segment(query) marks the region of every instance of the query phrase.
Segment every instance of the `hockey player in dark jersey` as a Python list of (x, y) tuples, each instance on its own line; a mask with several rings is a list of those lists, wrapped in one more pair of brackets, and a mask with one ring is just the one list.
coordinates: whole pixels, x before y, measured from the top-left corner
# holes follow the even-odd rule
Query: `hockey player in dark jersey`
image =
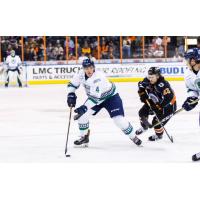
[[(164, 131), (163, 127), (169, 120), (169, 119), (158, 125), (158, 118), (161, 122), (161, 120), (172, 114), (176, 111), (176, 97), (173, 90), (170, 85), (168, 81), (165, 80), (163, 76), (162, 76), (159, 68), (155, 67), (151, 67), (148, 71), (148, 76), (138, 83), (138, 88), (139, 88), (138, 92), (141, 102), (145, 104), (142, 107), (139, 111), (139, 116), (141, 125), (140, 129), (136, 130), (136, 135), (138, 135), (146, 131), (150, 126), (155, 125), (154, 128), (155, 134), (149, 137), (150, 142), (151, 141), (155, 141), (161, 139), (162, 139)], [(148, 119), (149, 115), (155, 115), (153, 114), (157, 115), (153, 117), (152, 124), (149, 123)]]

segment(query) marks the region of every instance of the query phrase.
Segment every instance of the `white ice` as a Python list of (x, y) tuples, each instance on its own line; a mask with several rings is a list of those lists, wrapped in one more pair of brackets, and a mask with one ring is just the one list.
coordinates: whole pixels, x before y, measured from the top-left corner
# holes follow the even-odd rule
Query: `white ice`
[[(130, 139), (126, 136), (117, 128), (109, 117), (108, 113), (104, 110), (90, 120), (90, 126), (91, 132), (89, 148), (82, 149), (73, 147), (73, 141), (78, 137), (78, 127), (76, 121), (72, 121), (69, 139), (69, 148), (70, 158), (65, 157), (64, 152), (69, 114), (69, 110), (66, 104), (66, 85), (40, 85), (36, 86), (30, 86), (27, 88), (0, 88), (0, 162), (191, 162), (191, 156), (200, 150), (200, 134), (198, 106), (192, 111), (188, 112), (184, 111), (171, 119), (171, 120), (166, 126), (167, 131), (174, 137), (173, 145), (166, 136), (161, 141), (153, 142), (148, 142), (148, 136), (154, 133), (152, 129), (140, 136), (143, 141), (143, 147), (138, 147), (134, 145)], [(138, 110), (142, 105), (139, 100), (137, 93), (137, 83), (116, 83), (118, 90), (123, 100), (126, 117), (133, 125), (135, 129), (139, 127)], [(170, 82), (177, 95), (178, 107), (179, 109), (186, 97), (186, 92), (184, 82)], [(78, 97), (78, 102), (77, 106), (82, 104), (86, 97), (83, 88), (80, 88), (77, 93)]]

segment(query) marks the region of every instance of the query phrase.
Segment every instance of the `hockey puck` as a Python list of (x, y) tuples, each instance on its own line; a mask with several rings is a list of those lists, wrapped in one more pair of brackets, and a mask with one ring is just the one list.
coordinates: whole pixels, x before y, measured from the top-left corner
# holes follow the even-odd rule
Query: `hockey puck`
[(67, 157), (71, 157), (72, 156), (68, 154), (64, 155)]

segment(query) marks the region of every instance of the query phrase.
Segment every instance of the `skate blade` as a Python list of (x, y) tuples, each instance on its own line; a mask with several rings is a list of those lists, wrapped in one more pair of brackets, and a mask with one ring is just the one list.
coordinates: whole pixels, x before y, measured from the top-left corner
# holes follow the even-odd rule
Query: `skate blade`
[(89, 146), (89, 144), (88, 143), (84, 143), (86, 144), (76, 145), (74, 143), (74, 148), (88, 148)]

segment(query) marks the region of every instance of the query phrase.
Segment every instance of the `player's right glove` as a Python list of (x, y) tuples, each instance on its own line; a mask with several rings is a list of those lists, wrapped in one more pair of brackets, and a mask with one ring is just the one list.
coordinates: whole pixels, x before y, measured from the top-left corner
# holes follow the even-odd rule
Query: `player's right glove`
[(194, 96), (192, 97), (188, 97), (183, 104), (182, 107), (183, 108), (187, 111), (189, 111), (193, 109), (198, 103), (198, 101), (194, 103), (194, 100), (195, 102), (198, 98)]
[(74, 112), (80, 115), (82, 115), (86, 113), (87, 111), (87, 107), (84, 105), (83, 105), (79, 107), (74, 110)]
[(148, 96), (145, 91), (140, 91), (139, 89), (138, 93), (140, 97), (141, 102), (146, 103), (146, 101), (148, 98)]
[(71, 107), (75, 107), (76, 105), (76, 101), (77, 97), (75, 93), (71, 92), (72, 93), (68, 93), (67, 100), (68, 106)]
[(149, 85), (149, 83), (145, 81), (140, 81), (139, 83), (138, 81), (138, 86), (139, 90), (146, 90)]
[(141, 102), (146, 103), (146, 100), (150, 98), (149, 97), (146, 92), (146, 88), (149, 84), (143, 81), (140, 81), (138, 84), (138, 89), (139, 87), (138, 93), (140, 97)]

